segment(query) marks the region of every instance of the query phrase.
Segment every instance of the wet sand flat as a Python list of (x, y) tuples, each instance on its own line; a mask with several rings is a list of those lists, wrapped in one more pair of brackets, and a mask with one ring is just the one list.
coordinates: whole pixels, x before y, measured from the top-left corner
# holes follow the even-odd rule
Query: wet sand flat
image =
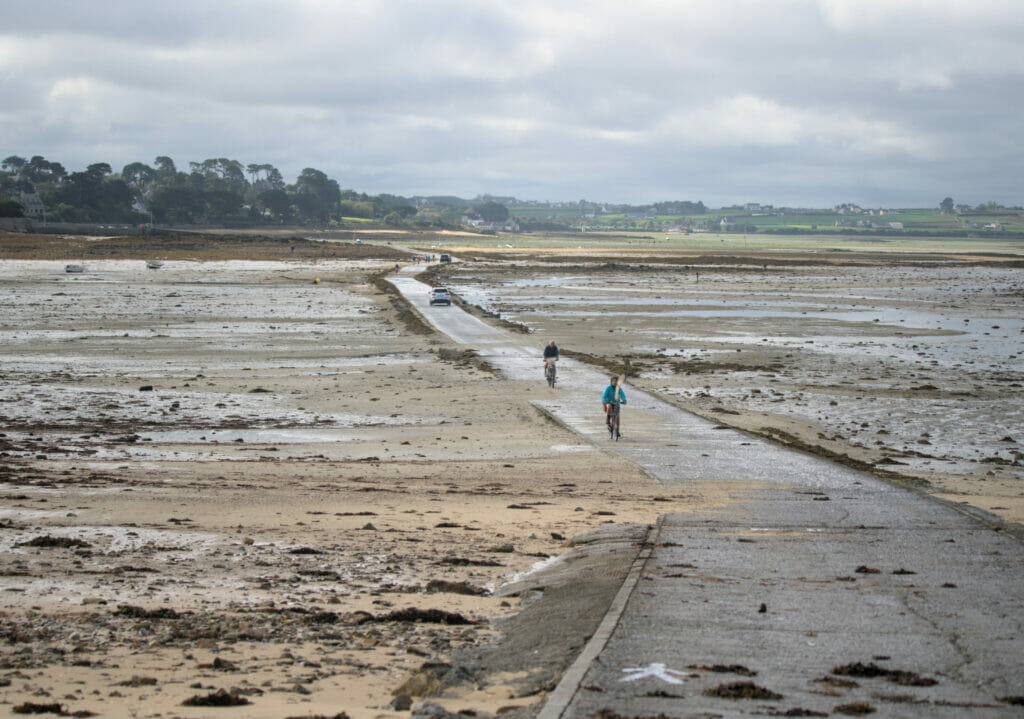
[[(331, 260), (312, 262), (168, 261), (156, 272), (137, 260), (90, 261), (86, 274), (67, 275), (59, 261), (0, 261), (2, 380), (0, 384), (0, 619), (2, 701), (13, 707), (54, 705), (111, 716), (206, 716), (210, 710), (181, 703), (223, 692), (246, 701), (245, 716), (330, 715), (342, 710), (352, 717), (387, 715), (394, 693), (425, 663), (447, 660), (457, 649), (483, 644), (495, 635), (494, 621), (517, 612), (518, 600), (492, 597), (493, 588), (564, 550), (565, 539), (610, 521), (648, 523), (658, 509), (687, 507), (695, 498), (665, 492), (632, 466), (599, 452), (548, 421), (528, 403), (533, 387), (504, 381), (440, 338), (413, 332), (371, 278), (391, 265), (389, 261)], [(443, 701), (486, 709), (537, 703), (536, 689), (522, 697), (513, 677), (493, 679), (482, 693), (465, 686)]]

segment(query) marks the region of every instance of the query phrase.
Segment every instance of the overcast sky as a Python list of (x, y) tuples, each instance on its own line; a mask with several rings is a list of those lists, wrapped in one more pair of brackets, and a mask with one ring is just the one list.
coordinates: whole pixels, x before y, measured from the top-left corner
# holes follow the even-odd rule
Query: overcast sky
[(305, 166), (320, 169), (346, 187), (374, 194), (514, 195), (522, 199), (646, 202), (673, 199), (702, 200), (710, 206), (752, 201), (791, 206), (829, 206), (848, 201), (865, 205), (934, 207), (948, 194), (958, 202), (1024, 204), (1024, 3), (1020, 0), (652, 0), (559, 2), (555, 0), (35, 0), (0, 0), (0, 157), (42, 155), (74, 171), (104, 161), (115, 168), (167, 154), (186, 171), (189, 162), (218, 157), (275, 165), (290, 183)]

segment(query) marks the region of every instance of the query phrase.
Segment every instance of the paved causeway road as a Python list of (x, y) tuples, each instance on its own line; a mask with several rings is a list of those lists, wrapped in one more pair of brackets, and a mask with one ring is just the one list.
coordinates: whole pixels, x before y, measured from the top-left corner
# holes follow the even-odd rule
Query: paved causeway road
[(993, 517), (934, 499), (848, 468), (715, 425), (629, 386), (621, 442), (609, 443), (600, 412), (599, 393), (607, 383), (606, 373), (570, 360), (559, 362), (559, 384), (552, 392), (542, 381), (539, 358), (545, 338), (529, 338), (497, 329), (456, 307), (428, 307), (427, 286), (404, 274), (391, 280), (438, 330), (474, 350), (511, 379), (537, 379), (536, 404), (580, 436), (639, 465), (675, 494), (692, 494), (694, 511), (662, 515), (648, 536), (603, 623), (547, 701), (540, 717), (656, 717), (866, 715), (893, 717), (1024, 717), (1024, 674), (1024, 544)]

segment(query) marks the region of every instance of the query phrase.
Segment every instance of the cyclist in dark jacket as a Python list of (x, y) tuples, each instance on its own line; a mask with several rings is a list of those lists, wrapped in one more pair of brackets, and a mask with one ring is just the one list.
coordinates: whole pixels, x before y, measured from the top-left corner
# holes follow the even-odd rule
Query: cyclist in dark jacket
[(543, 365), (544, 374), (546, 377), (546, 373), (549, 362), (556, 362), (559, 358), (559, 350), (554, 340), (553, 340), (544, 348), (543, 355), (544, 360)]

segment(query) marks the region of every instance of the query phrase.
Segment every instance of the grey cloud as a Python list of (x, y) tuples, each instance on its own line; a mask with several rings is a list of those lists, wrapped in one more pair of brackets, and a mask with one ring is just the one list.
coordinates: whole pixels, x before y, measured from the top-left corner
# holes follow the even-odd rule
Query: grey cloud
[[(984, 2), (974, 16), (952, 18), (922, 3), (905, 3), (899, 13), (876, 1), (854, 6), (839, 0), (668, 4), (585, 3), (577, 13), (558, 13), (546, 3), (419, 2), (305, 3), (239, 1), (211, 3), (0, 3), (12, 18), (0, 32), (0, 154), (43, 154), (73, 167), (104, 159), (115, 166), (168, 153), (181, 164), (211, 156), (232, 156), (246, 162), (273, 162), (289, 177), (308, 165), (321, 168), (347, 187), (374, 192), (515, 193), (527, 198), (633, 200), (686, 197), (708, 201), (775, 200), (823, 204), (885, 195), (934, 205), (936, 192), (977, 200), (1023, 201), (1013, 168), (1019, 165), (1024, 69), (1024, 9)], [(846, 7), (866, 8), (866, 15), (844, 14)]]

